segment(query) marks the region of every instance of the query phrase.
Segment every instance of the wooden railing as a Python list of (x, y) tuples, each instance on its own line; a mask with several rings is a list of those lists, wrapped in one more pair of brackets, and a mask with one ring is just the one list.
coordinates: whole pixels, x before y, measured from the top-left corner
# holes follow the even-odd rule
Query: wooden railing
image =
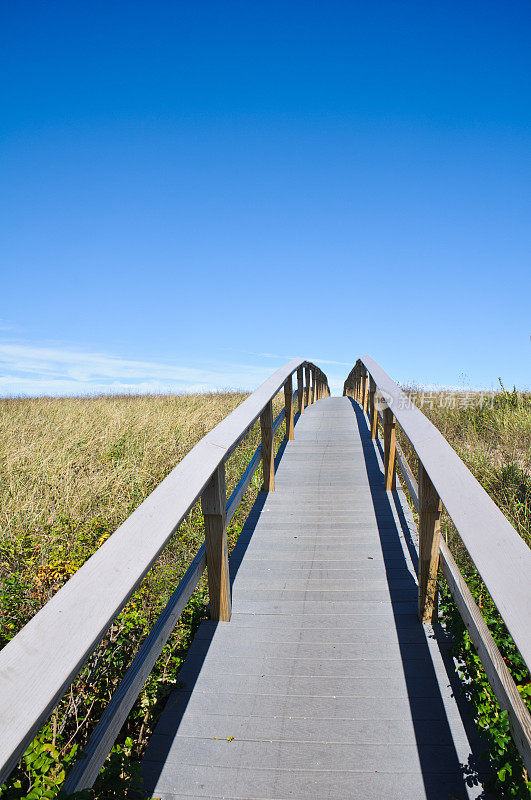
[[(431, 622), (435, 605), (438, 569), (442, 572), (484, 667), (486, 675), (502, 709), (507, 711), (511, 732), (527, 770), (531, 772), (531, 718), (496, 644), (440, 531), (441, 512), (444, 506), (494, 602), (528, 668), (531, 664), (531, 627), (529, 623), (529, 611), (531, 607), (531, 551), (441, 434), (376, 362), (367, 355), (356, 362), (344, 385), (344, 395), (351, 396), (368, 414), (372, 439), (377, 439), (379, 421), (383, 426), (385, 486), (389, 491), (395, 488), (397, 463), (419, 517), (419, 549), (418, 600), (419, 618), (424, 622)], [(418, 459), (418, 481), (414, 476), (396, 439), (396, 423), (400, 426)]]
[[(295, 395), (300, 415), (308, 404), (330, 394), (326, 375), (312, 363), (295, 358), (277, 371), (206, 436), (188, 454), (138, 508), (7, 645), (0, 653), (0, 786), (4, 782), (41, 725), (45, 722), (113, 621), (120, 612), (192, 507), (200, 499), (205, 525), (205, 541), (130, 666), (85, 747), (83, 756), (74, 766), (63, 787), (65, 795), (91, 786), (105, 761), (117, 735), (200, 578), (207, 567), (211, 619), (227, 622), (231, 615), (231, 597), (228, 567), (227, 526), (261, 462), (263, 467), (263, 490), (274, 491), (274, 435), (285, 418), (287, 439), (293, 439)], [(259, 418), (261, 429), (261, 444), (227, 502), (225, 488), (225, 463)], [(285, 405), (273, 420), (273, 399), (283, 389)], [(298, 389), (293, 393), (292, 376), (296, 371)]]

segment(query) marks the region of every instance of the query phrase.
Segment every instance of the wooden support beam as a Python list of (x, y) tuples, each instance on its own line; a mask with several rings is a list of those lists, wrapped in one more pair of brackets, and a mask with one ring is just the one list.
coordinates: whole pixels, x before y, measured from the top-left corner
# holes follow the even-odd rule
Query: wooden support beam
[(317, 379), (316, 372), (315, 368), (311, 370), (312, 380), (312, 389), (311, 387), (312, 395), (312, 402), (316, 402), (317, 398), (316, 394), (317, 390)]
[(215, 471), (201, 496), (201, 504), (205, 526), (205, 538), (211, 619), (218, 621), (229, 621), (231, 616), (231, 600), (226, 527), (226, 510), (225, 465), (221, 464)]
[(531, 717), (501, 654), (469, 589), (445, 541), (440, 538), (440, 555), (441, 569), (485, 670), (486, 675), (502, 709), (507, 711), (509, 723), (514, 742), (521, 756), (527, 771), (531, 773)]
[(368, 374), (366, 370), (362, 370), (362, 400), (361, 404), (364, 412), (367, 412), (368, 396)]
[(376, 384), (372, 376), (369, 376), (369, 408), (371, 432), (371, 439), (378, 439), (378, 414), (376, 404)]
[(273, 438), (273, 418), (272, 401), (269, 401), (265, 407), (260, 417), (261, 433), (261, 444), (263, 475), (263, 482), (262, 491), (274, 491), (275, 480), (274, 479), (274, 461)]
[(290, 376), (286, 381), (284, 385), (285, 411), (286, 438), (288, 441), (294, 439), (294, 423), (293, 400), (293, 392), (292, 377)]
[(383, 411), (384, 433), (384, 453), (385, 475), (385, 486), (386, 490), (394, 490), (396, 487), (396, 420), (390, 408), (386, 407)]
[(306, 365), (305, 370), (305, 404), (307, 407), (310, 403), (310, 367)]
[(304, 376), (303, 367), (297, 368), (297, 387), (298, 411), (301, 416), (304, 412), (305, 403), (304, 388)]
[(438, 494), (421, 462), (419, 461), (418, 485), (419, 489), (419, 574), (418, 607), (419, 618), (423, 623), (432, 621), (436, 605), (436, 591), (439, 556), (440, 528), (440, 521), (442, 509), (442, 503)]

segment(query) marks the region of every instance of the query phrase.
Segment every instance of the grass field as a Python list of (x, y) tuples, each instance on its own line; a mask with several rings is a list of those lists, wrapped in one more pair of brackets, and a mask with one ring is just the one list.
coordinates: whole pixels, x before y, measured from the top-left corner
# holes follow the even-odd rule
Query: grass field
[[(407, 393), (438, 428), (506, 516), (527, 544), (531, 545), (531, 394), (505, 390), (502, 385), (501, 391), (491, 395), (476, 393), (430, 393), (415, 389)], [(497, 798), (517, 798), (523, 800), (529, 799), (531, 786), (528, 775), (510, 736), (506, 713), (501, 711), (445, 582), (440, 580), (440, 607), (444, 624), (454, 637), (454, 655), (459, 665), (458, 669), (476, 720), (486, 739), (485, 765), (492, 773), (491, 788)], [(531, 710), (531, 686), (529, 673), (496, 609), (487, 590), (448, 516), (443, 512), (442, 531), (524, 700)], [(417, 460), (404, 436), (398, 435), (414, 474), (417, 470)]]
[[(0, 606), (2, 617), (0, 647), (9, 640), (141, 502), (200, 438), (236, 407), (247, 395), (229, 392), (205, 395), (175, 396), (130, 396), (47, 399), (16, 399), (0, 401), (0, 514), (2, 519)], [(1, 792), (2, 799), (54, 797), (77, 748), (82, 745), (140, 644), (203, 540), (202, 515), (194, 508), (109, 632)], [(497, 392), (492, 402), (479, 403), (481, 397), (443, 394), (427, 395), (417, 390), (411, 393), (529, 544), (531, 511), (531, 396), (515, 392)], [(204, 579), (190, 602), (130, 716), (94, 792), (86, 797), (125, 797), (126, 787), (135, 785), (137, 763), (163, 703), (176, 680), (176, 673), (198, 622), (204, 616), (207, 597)], [(500, 713), (444, 585), (441, 585), (443, 615), (455, 635), (456, 651), (479, 724), (487, 730), (490, 764), (493, 768), (499, 797), (528, 797), (527, 778), (509, 737), (505, 718)], [(443, 530), (524, 696), (530, 696), (529, 677), (475, 570), (448, 519)], [(257, 425), (227, 464), (227, 488), (230, 493), (259, 442)], [(232, 547), (261, 483), (260, 470), (229, 528), (229, 540)], [(277, 446), (283, 435), (283, 425), (276, 437)]]

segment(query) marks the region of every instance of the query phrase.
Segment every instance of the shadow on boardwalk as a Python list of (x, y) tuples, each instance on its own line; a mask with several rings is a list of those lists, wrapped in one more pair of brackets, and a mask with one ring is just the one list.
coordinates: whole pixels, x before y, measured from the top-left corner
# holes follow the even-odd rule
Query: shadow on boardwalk
[[(449, 747), (456, 772), (460, 772), (468, 786), (480, 786), (481, 767), (477, 756), (484, 749), (464, 697), (449, 651), (451, 643), (442, 626), (437, 623), (433, 625), (433, 639), (437, 642), (448, 680), (461, 715), (461, 719), (475, 755), (465, 764), (459, 761), (432, 659), (428, 647), (425, 653), (423, 683), (429, 697), (419, 697), (419, 680), (407, 670), (410, 645), (402, 634), (401, 616), (404, 603), (403, 581), (410, 583), (410, 589), (417, 595), (417, 584), (407, 567), (402, 547), (395, 536), (389, 537), (388, 517), (392, 512), (390, 497), (392, 497), (403, 537), (413, 566), (418, 577), (418, 551), (406, 519), (398, 491), (386, 492), (382, 468), (377, 456), (366, 417), (359, 405), (350, 398), (355, 413), (363, 449), (364, 457), (388, 580), (395, 623), (403, 664), (412, 717), (427, 798), (440, 797), (440, 790), (433, 783), (431, 756), (427, 756), (422, 742), (425, 735), (425, 715), (418, 712), (429, 703), (433, 705), (435, 714), (442, 722), (439, 732), (439, 745)], [(489, 800), (490, 795), (482, 791), (477, 800)], [(401, 579), (401, 589), (394, 588), (399, 574)], [(397, 568), (395, 560), (402, 555), (402, 566)], [(383, 451), (379, 439), (377, 445), (383, 463)]]
[[(436, 625), (432, 641), (426, 640), (416, 616), (417, 583), (408, 563), (418, 566), (417, 551), (399, 494), (386, 493), (379, 460), (364, 416), (357, 404), (353, 403), (352, 424), (357, 424), (378, 533), (383, 559), (384, 574), (388, 584), (392, 613), (389, 619), (389, 628), (394, 623), (400, 656), (397, 660), (397, 672), (403, 671), (407, 695), (403, 695), (404, 710), (408, 709), (416, 741), (403, 742), (416, 748), (421, 775), (411, 800), (422, 797), (428, 800), (465, 800), (463, 778), (469, 786), (476, 786), (472, 796), (486, 798), (479, 786), (475, 760), (465, 764), (460, 761), (441, 688), (452, 684), (458, 705), (462, 702), (452, 662), (448, 655), (446, 638), (441, 627)], [(184, 687), (173, 693), (155, 733), (152, 758), (147, 754), (143, 772), (146, 791), (153, 793), (177, 735), (218, 627), (209, 621), (202, 625), (183, 668)], [(183, 761), (174, 761), (175, 786), (183, 784), (180, 788), (161, 795), (164, 799), (189, 797), (286, 797), (286, 792), (279, 794), (234, 794), (224, 786), (209, 782), (205, 775), (208, 758), (200, 762), (194, 758), (201, 740), (187, 733), (189, 760), (187, 778), (183, 777)], [(252, 542), (255, 529), (268, 496), (259, 494), (230, 559), (231, 581), (235, 579)], [(299, 770), (290, 764), (281, 768), (290, 781), (288, 797), (332, 797), (331, 787), (337, 784), (334, 770), (330, 771), (330, 784), (320, 791), (312, 782), (310, 794), (302, 794), (295, 787)], [(358, 761), (346, 777), (351, 783), (336, 797), (360, 797)], [(213, 692), (206, 701), (208, 714), (218, 713), (219, 696)], [(461, 714), (471, 745), (477, 741), (465, 708)], [(385, 742), (385, 719), (374, 719), (375, 732), (382, 725), (382, 743)], [(334, 741), (319, 740), (318, 745), (332, 752), (335, 748)], [(218, 764), (213, 768), (218, 776), (229, 764)], [(392, 797), (393, 780), (383, 796)], [(286, 446), (283, 442), (277, 457), (277, 464)], [(264, 770), (264, 764), (256, 763), (256, 771)], [(398, 788), (395, 797), (407, 797)], [(232, 771), (239, 775), (239, 767), (236, 762)], [(405, 540), (406, 549), (401, 545), (400, 536)], [(308, 773), (317, 771), (312, 763)], [(434, 657), (440, 650), (443, 660)], [(268, 786), (267, 791), (274, 792), (274, 786)], [(338, 770), (345, 769), (338, 760)], [(359, 769), (367, 769), (361, 761)], [(341, 605), (333, 600), (331, 606)]]

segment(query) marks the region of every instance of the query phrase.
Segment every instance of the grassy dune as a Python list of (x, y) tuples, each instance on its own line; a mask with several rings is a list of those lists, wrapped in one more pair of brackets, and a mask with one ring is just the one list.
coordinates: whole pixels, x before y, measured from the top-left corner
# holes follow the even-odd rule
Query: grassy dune
[[(503, 388), (493, 396), (483, 396), (478, 393), (428, 393), (410, 389), (409, 395), (441, 432), (510, 521), (527, 544), (531, 545), (531, 397), (530, 393), (508, 392)], [(486, 739), (485, 767), (492, 771), (491, 787), (497, 798), (517, 798), (525, 800), (530, 796), (531, 783), (510, 735), (506, 713), (501, 711), (445, 582), (440, 580), (440, 606), (444, 623), (454, 638), (454, 654), (467, 696), (472, 706), (475, 718)], [(521, 695), (531, 710), (531, 686), (529, 673), (496, 609), (487, 590), (448, 516), (443, 514), (442, 531), (515, 681)], [(398, 436), (414, 472), (417, 467), (416, 458), (404, 436)]]
[[(0, 542), (0, 647), (8, 641), (159, 483), (198, 440), (246, 398), (244, 394), (227, 392), (205, 395), (0, 400), (0, 515), (3, 533)], [(135, 653), (204, 538), (201, 514), (195, 508), (179, 529), (124, 611), (120, 614), (67, 696), (62, 701), (0, 794), (3, 799), (54, 797), (77, 748), (83, 744)], [(462, 395), (428, 395), (412, 390), (413, 397), (449, 441), (528, 543), (530, 538), (531, 500), (531, 396), (512, 392), (497, 393), (493, 402), (481, 403), (479, 395), (470, 395), (464, 404)], [(135, 786), (137, 763), (164, 701), (177, 679), (178, 670), (196, 626), (205, 613), (207, 593), (204, 579), (192, 598), (132, 712), (94, 791), (82, 797), (125, 797), (127, 787)], [(526, 777), (508, 734), (506, 725), (446, 589), (441, 583), (443, 618), (455, 637), (455, 652), (479, 723), (488, 735), (489, 761), (495, 775), (497, 797), (527, 797)], [(529, 677), (482, 583), (449, 520), (444, 520), (443, 530), (525, 698), (530, 696)], [(259, 442), (258, 425), (227, 463), (227, 488), (230, 493)], [(260, 470), (229, 528), (229, 541), (232, 548), (261, 483)], [(276, 437), (277, 447), (284, 433), (283, 425)], [(279, 395), (276, 410), (283, 404)]]
[[(148, 495), (197, 442), (246, 398), (244, 393), (225, 392), (202, 395), (16, 399), (0, 400), (0, 515), (3, 532), (0, 541), (0, 647), (10, 640), (20, 629)], [(204, 538), (202, 515), (196, 506), (174, 536), (61, 703), (1, 793), (1, 798), (54, 797), (64, 778), (64, 771), (84, 742), (132, 658), (185, 571)], [(176, 681), (177, 672), (198, 622), (204, 615), (208, 597), (204, 578), (163, 652), (127, 722), (95, 792), (98, 797), (123, 797), (127, 786), (136, 785), (135, 768), (161, 707)], [(259, 423), (227, 462), (227, 494), (233, 489), (259, 443)], [(261, 484), (260, 468), (228, 530), (231, 549)], [(276, 414), (283, 404), (283, 393), (273, 405)], [(283, 424), (275, 437), (277, 447), (284, 434)]]

